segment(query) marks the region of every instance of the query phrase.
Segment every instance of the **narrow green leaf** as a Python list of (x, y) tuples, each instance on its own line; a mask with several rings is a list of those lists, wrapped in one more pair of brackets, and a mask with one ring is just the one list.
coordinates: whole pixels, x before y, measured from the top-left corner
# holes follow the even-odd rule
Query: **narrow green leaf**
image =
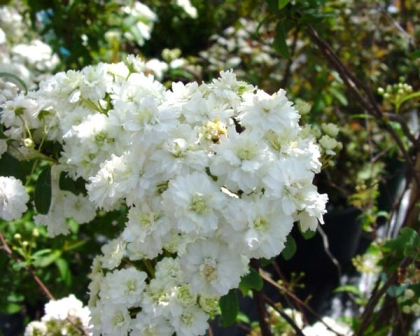
[(342, 105), (346, 106), (348, 105), (348, 101), (347, 99), (341, 91), (334, 87), (330, 87), (329, 91)]
[(34, 198), (36, 210), (41, 214), (47, 215), (50, 207), (52, 195), (51, 178), (51, 166), (47, 166), (41, 173), (38, 178), (35, 188)]
[(249, 291), (253, 289), (260, 290), (262, 289), (263, 285), (263, 281), (261, 277), (257, 271), (255, 269), (251, 268), (249, 273), (243, 277), (242, 276), (241, 281), (239, 285), (239, 288), (244, 296), (248, 294)]
[(87, 240), (80, 240), (73, 243), (66, 244), (64, 250), (67, 251), (68, 251), (79, 248), (81, 246), (85, 245), (87, 242)]
[(296, 243), (294, 239), (291, 235), (288, 235), (285, 247), (282, 252), (282, 255), (285, 260), (290, 260), (293, 256), (295, 253), (297, 248)]
[(239, 301), (236, 289), (231, 289), (228, 294), (225, 295), (220, 298), (219, 302), (219, 306), (220, 306), (223, 325), (225, 327), (231, 326), (236, 320), (239, 310)]
[(54, 261), (60, 273), (60, 275), (66, 285), (66, 286), (70, 286), (72, 281), (72, 277), (68, 263), (65, 259), (61, 258), (58, 259)]
[(276, 29), (276, 33), (273, 45), (274, 48), (280, 55), (281, 56), (285, 58), (290, 58), (289, 48), (286, 41), (287, 33), (287, 31), (285, 25), (283, 21), (279, 21), (277, 24)]
[(361, 296), (362, 294), (361, 292), (356, 286), (352, 285), (345, 285), (337, 288), (332, 292), (336, 293), (345, 292), (352, 293), (358, 296)]
[(286, 6), (290, 1), (291, 0), (278, 0), (278, 9), (280, 9), (280, 10)]
[(35, 259), (43, 255), (47, 254), (51, 252), (51, 249), (42, 249), (37, 251), (30, 256), (34, 259)]
[(37, 258), (34, 263), (34, 264), (36, 267), (40, 267), (42, 268), (48, 266), (57, 260), (61, 255), (62, 254), (60, 250), (54, 250), (52, 253), (44, 257)]

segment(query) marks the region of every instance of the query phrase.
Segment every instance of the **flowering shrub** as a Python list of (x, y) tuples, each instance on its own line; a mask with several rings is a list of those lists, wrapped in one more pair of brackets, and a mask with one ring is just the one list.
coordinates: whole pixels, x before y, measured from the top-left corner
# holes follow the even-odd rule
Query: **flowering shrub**
[(218, 299), (238, 287), (251, 259), (272, 258), (281, 253), (294, 222), (299, 221), (302, 231), (315, 230), (325, 211), (327, 195), (318, 193), (311, 180), (321, 170), (320, 149), (311, 136), (306, 136), (299, 125), (299, 114), (282, 89), (271, 95), (237, 79), (233, 72), (221, 72), (220, 77), (207, 84), (173, 83), (171, 90), (167, 90), (151, 76), (143, 73), (145, 66), (140, 59), (130, 56), (124, 62), (86, 67), (80, 71), (71, 71), (60, 73), (41, 82), (39, 90), (20, 95), (2, 104), (1, 121), (8, 154), (18, 159), (48, 162), (39, 175), (34, 194), (35, 206), (39, 213), (34, 219), (37, 224), (46, 226), (51, 236), (68, 233), (70, 229), (66, 218), (75, 218), (80, 224), (92, 221), (98, 210), (108, 212), (125, 206), (128, 210), (127, 219), (118, 236), (104, 244), (101, 255), (95, 258), (92, 268), (89, 305), (92, 315), (93, 335), (115, 335), (142, 335), (147, 331), (160, 335), (203, 335), (208, 327), (207, 321), (216, 310)]
[[(41, 41), (38, 35), (33, 32), (29, 35), (27, 32), (30, 26), (29, 20), (26, 16), (21, 14), (24, 10), (24, 6), (17, 0), (14, 6), (8, 5), (0, 6), (0, 72), (8, 72), (20, 77), (26, 84), (30, 88), (35, 88), (37, 83), (53, 71), (59, 65), (59, 58), (53, 52), (50, 46)], [(0, 85), (3, 85), (1, 79)]]
[(83, 330), (88, 328), (89, 317), (90, 313), (88, 308), (83, 306), (82, 302), (77, 299), (74, 295), (69, 295), (68, 297), (55, 301), (48, 302), (45, 306), (45, 314), (40, 321), (33, 321), (25, 328), (25, 336), (52, 335), (78, 335), (82, 334)]

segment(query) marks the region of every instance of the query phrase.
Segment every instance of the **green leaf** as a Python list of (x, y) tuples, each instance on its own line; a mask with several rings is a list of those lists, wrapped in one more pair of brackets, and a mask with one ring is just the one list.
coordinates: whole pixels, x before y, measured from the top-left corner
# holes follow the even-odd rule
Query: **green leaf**
[(68, 286), (69, 287), (71, 285), (72, 281), (72, 277), (69, 266), (68, 262), (64, 259), (62, 258), (60, 258), (54, 261), (60, 273), (60, 275), (67, 287)]
[(41, 268), (49, 266), (51, 264), (61, 257), (62, 252), (59, 250), (54, 250), (52, 253), (44, 257), (40, 257), (35, 260), (34, 265)]
[(51, 168), (52, 167), (48, 166), (41, 172), (38, 178), (35, 188), (34, 198), (36, 210), (41, 214), (47, 215), (50, 207), (52, 197), (51, 176)]
[(76, 195), (82, 194), (86, 194), (86, 187), (85, 189), (86, 182), (83, 178), (79, 178), (76, 180), (74, 180), (70, 177), (65, 172), (61, 172), (59, 179), (59, 188), (64, 191), (68, 191), (71, 192)]
[(17, 313), (21, 311), (22, 307), (20, 304), (12, 303), (7, 303), (5, 309), (1, 308), (2, 313), (9, 314), (13, 314)]
[(352, 285), (345, 285), (337, 288), (332, 292), (336, 293), (345, 292), (352, 293), (358, 296), (362, 296), (362, 292), (356, 286)]
[(414, 254), (419, 252), (420, 248), (420, 238), (416, 231), (407, 227), (405, 227), (400, 230), (399, 236), (394, 239), (390, 240), (385, 243), (384, 247), (390, 251), (396, 252), (398, 254), (405, 256), (413, 256)]
[(288, 235), (285, 247), (282, 252), (281, 252), (284, 259), (286, 260), (290, 260), (293, 256), (295, 253), (297, 248), (296, 243), (294, 239), (291, 235)]
[(26, 175), (22, 166), (22, 163), (12, 156), (7, 153), (5, 153), (1, 156), (0, 161), (0, 176), (12, 176), (22, 181), (22, 183), (25, 183)]
[(231, 289), (228, 294), (225, 295), (220, 298), (219, 302), (219, 306), (220, 306), (223, 325), (225, 327), (231, 326), (236, 320), (239, 310), (239, 301), (236, 289)]
[(285, 58), (290, 58), (289, 48), (286, 42), (287, 32), (285, 25), (283, 21), (279, 21), (276, 26), (276, 33), (273, 45), (274, 48), (280, 55), (281, 56)]
[(26, 261), (20, 261), (22, 262), (13, 263), (12, 268), (16, 271), (22, 270), (21, 269), (26, 267), (27, 265)]
[(306, 240), (313, 238), (316, 234), (317, 231), (308, 230), (304, 231), (306, 232), (300, 231), (303, 238)]
[(348, 104), (347, 98), (344, 95), (341, 91), (334, 87), (330, 87), (329, 90), (329, 91), (343, 106), (347, 106)]
[(257, 271), (255, 269), (251, 268), (249, 273), (243, 277), (242, 276), (241, 281), (239, 285), (239, 288), (244, 296), (248, 294), (249, 291), (253, 289), (258, 290), (258, 291), (262, 289), (263, 285), (263, 281), (261, 277)]
[(280, 10), (286, 6), (290, 1), (291, 0), (278, 0), (278, 9), (280, 9)]
[(38, 251), (37, 251), (31, 255), (31, 258), (35, 259), (51, 252), (51, 249), (43, 249)]
[(420, 50), (417, 50), (412, 53), (409, 55), (413, 58), (420, 58)]

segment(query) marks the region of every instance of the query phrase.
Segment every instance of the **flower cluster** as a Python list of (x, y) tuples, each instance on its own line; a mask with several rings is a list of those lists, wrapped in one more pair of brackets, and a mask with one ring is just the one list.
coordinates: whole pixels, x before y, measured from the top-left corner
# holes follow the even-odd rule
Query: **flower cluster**
[(89, 327), (90, 313), (88, 307), (84, 307), (81, 301), (79, 301), (72, 293), (70, 296), (56, 301), (50, 301), (45, 306), (45, 314), (40, 321), (33, 321), (26, 327), (24, 335), (27, 336), (50, 335), (81, 335), (81, 332)]
[[(53, 170), (86, 181), (87, 197), (78, 203), (78, 213), (82, 222), (88, 222), (92, 216), (92, 206), (108, 212), (124, 205), (128, 208), (127, 220), (121, 234), (102, 247), (102, 255), (95, 258), (91, 275), (90, 302), (94, 335), (155, 335), (204, 335), (209, 317), (214, 313), (219, 298), (238, 286), (251, 258), (271, 258), (281, 253), (294, 222), (299, 221), (302, 230), (315, 230), (325, 211), (327, 196), (319, 194), (311, 181), (321, 168), (319, 147), (311, 137), (305, 137), (299, 125), (300, 116), (282, 89), (271, 95), (237, 79), (233, 72), (221, 72), (220, 77), (207, 84), (174, 83), (169, 91), (152, 77), (143, 73), (146, 65), (139, 59), (130, 55), (125, 62), (86, 67), (80, 71), (60, 73), (40, 83), (40, 89), (2, 104), (1, 120), (6, 129), (5, 134), (12, 139), (8, 149), (16, 158), (40, 157), (45, 142), (57, 142), (63, 148)], [(49, 214), (37, 216), (37, 224), (47, 224), (50, 234), (65, 233), (63, 218), (75, 216), (77, 212), (68, 215), (55, 209), (64, 209), (63, 203), (56, 207), (54, 192), (64, 192), (53, 186), (53, 200)], [(25, 146), (23, 139), (31, 139), (31, 146)]]
[(54, 70), (59, 64), (59, 60), (58, 56), (54, 54), (50, 46), (41, 41), (37, 36), (30, 37), (26, 36), (26, 32), (30, 29), (30, 21), (20, 14), (26, 10), (18, 0), (13, 6), (9, 5), (0, 6), (0, 72), (5, 72), (12, 73), (24, 80), (28, 87), (34, 88), (36, 83)]

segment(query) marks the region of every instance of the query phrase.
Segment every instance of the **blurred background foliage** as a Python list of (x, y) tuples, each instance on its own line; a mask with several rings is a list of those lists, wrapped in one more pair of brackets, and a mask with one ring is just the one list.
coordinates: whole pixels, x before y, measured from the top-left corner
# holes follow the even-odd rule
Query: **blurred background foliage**
[[(98, 62), (118, 62), (128, 54), (136, 54), (148, 60), (155, 60), (161, 69), (159, 73), (151, 68), (152, 72), (168, 85), (171, 81), (210, 80), (222, 70), (233, 69), (237, 76), (269, 92), (284, 88), (292, 100), (301, 99), (311, 104), (311, 111), (303, 117), (302, 124), (321, 130), (321, 123), (334, 123), (340, 126), (341, 131), (337, 138), (343, 145), (343, 149), (337, 153), (316, 181), (320, 191), (328, 193), (330, 200), (328, 208), (332, 211), (354, 206), (363, 211), (366, 221), (365, 228), (372, 230), (378, 223), (381, 211), (390, 211), (396, 195), (387, 189), (396, 177), (404, 178), (404, 160), (390, 135), (383, 131), (383, 120), (375, 120), (365, 112), (351, 95), (337, 72), (332, 69), (307, 34), (308, 24), (316, 28), (317, 32), (333, 49), (347, 68), (368, 87), (387, 112), (394, 113), (393, 108), (376, 93), (378, 88), (399, 82), (401, 77), (414, 88), (420, 88), (419, 58), (420, 22), (420, 4), (416, 1), (366, 0), (286, 1), (287, 5), (279, 10), (278, 1), (191, 0), (191, 5), (197, 10), (195, 14), (185, 9), (176, 0), (146, 0), (142, 2), (115, 0), (33, 0), (9, 1), (1, 0), (0, 6), (13, 8), (21, 17), (19, 29), (9, 30), (6, 16), (0, 17), (0, 26), (5, 34), (5, 40), (0, 42), (0, 65), (10, 66), (17, 58), (12, 46), (37, 38), (49, 45), (59, 61), (49, 71), (76, 69)], [(110, 215), (98, 217), (95, 222), (83, 226), (73, 223), (71, 235), (50, 240), (43, 229), (35, 227), (29, 215), (16, 222), (0, 222), (0, 229), (7, 241), (20, 258), (19, 262), (11, 259), (4, 252), (0, 254), (0, 313), (23, 312), (29, 319), (39, 318), (45, 298), (24, 267), (30, 265), (58, 298), (70, 292), (82, 299), (86, 299), (87, 277), (93, 256), (99, 252), (101, 244), (115, 234), (112, 222), (124, 220), (125, 208)], [(417, 126), (418, 100), (410, 100), (398, 113), (401, 122)], [(409, 149), (409, 145), (400, 122), (385, 120), (394, 128)]]

